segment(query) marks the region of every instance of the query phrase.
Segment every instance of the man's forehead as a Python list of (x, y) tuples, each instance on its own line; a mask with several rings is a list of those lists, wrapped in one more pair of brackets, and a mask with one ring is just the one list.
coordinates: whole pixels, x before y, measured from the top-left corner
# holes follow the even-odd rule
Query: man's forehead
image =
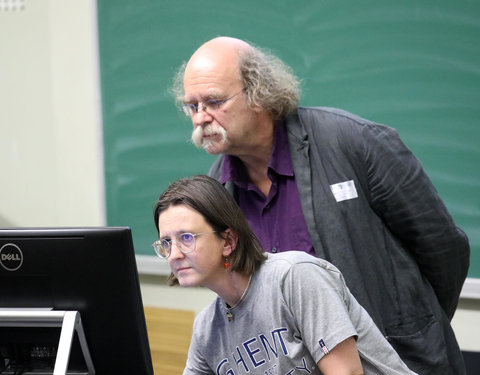
[(200, 79), (210, 80), (239, 79), (239, 73), (236, 59), (235, 60), (220, 58), (216, 58), (212, 55), (201, 54), (197, 56), (193, 56), (188, 63), (185, 70), (184, 78), (184, 82), (188, 84), (188, 81)]
[(237, 67), (235, 66), (227, 66), (206, 60), (203, 60), (186, 67), (184, 78), (184, 84), (185, 96), (200, 96), (205, 97), (209, 96), (222, 95), (231, 90), (242, 86)]

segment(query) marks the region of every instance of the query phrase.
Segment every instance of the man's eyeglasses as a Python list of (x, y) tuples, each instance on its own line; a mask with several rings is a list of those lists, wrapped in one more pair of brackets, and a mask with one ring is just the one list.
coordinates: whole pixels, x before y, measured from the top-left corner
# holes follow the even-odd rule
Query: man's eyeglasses
[(187, 117), (191, 117), (196, 114), (200, 111), (207, 111), (208, 113), (212, 113), (219, 109), (222, 105), (244, 91), (243, 89), (226, 99), (220, 100), (214, 99), (210, 99), (203, 102), (195, 103), (184, 103), (179, 109), (179, 111), (182, 111)]
[(152, 245), (157, 255), (162, 258), (167, 258), (170, 256), (173, 243), (176, 243), (178, 248), (182, 253), (186, 254), (190, 253), (194, 251), (196, 246), (196, 237), (204, 234), (217, 233), (214, 231), (209, 232), (191, 233), (182, 233), (176, 236), (176, 240), (168, 239), (164, 239), (155, 241)]

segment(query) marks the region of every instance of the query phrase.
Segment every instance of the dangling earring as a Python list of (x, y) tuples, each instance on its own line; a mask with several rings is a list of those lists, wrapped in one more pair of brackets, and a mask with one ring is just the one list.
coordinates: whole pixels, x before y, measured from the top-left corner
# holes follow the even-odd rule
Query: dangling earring
[(226, 257), (225, 256), (224, 267), (225, 269), (229, 269), (231, 264), (230, 263)]

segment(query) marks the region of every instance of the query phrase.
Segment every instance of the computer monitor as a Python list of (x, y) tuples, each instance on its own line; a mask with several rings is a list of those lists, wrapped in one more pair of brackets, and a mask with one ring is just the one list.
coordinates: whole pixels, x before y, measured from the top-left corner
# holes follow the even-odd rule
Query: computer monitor
[[(79, 312), (92, 361), (97, 375), (121, 374), (151, 375), (153, 371), (131, 232), (128, 227), (93, 227), (89, 228), (18, 228), (0, 229), (0, 308), (31, 309), (48, 309)], [(1, 368), (13, 365), (24, 369), (28, 374), (28, 366), (35, 366), (55, 351), (60, 329), (27, 327), (20, 328), (0, 327), (0, 367), (0, 373), (7, 374), (9, 370)], [(71, 353), (71, 365), (82, 367), (82, 361), (77, 338)], [(14, 373), (22, 373), (19, 368)], [(42, 366), (49, 366), (43, 361)]]

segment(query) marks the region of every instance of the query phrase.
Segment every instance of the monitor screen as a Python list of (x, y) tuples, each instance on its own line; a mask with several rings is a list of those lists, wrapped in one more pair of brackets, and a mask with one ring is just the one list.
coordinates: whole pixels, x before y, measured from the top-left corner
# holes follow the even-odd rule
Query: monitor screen
[[(140, 375), (153, 373), (145, 320), (131, 232), (128, 227), (94, 227), (90, 228), (32, 228), (0, 229), (0, 308), (31, 309), (48, 309), (79, 312), (87, 344), (96, 374), (133, 374)], [(0, 327), (0, 373), (7, 373), (9, 363), (18, 367), (23, 366), (24, 374), (28, 371), (27, 367), (54, 353), (59, 334), (58, 329), (31, 327), (16, 328)], [(82, 362), (75, 347), (79, 344), (74, 342), (71, 354), (72, 367)], [(18, 368), (15, 373), (21, 373)]]

